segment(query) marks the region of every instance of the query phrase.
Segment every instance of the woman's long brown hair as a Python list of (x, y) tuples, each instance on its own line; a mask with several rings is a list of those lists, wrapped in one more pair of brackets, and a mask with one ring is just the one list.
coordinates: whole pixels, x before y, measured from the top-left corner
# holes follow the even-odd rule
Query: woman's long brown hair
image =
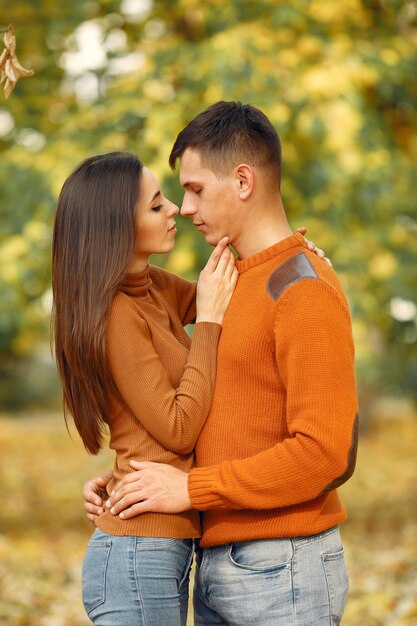
[(96, 455), (102, 446), (112, 394), (116, 391), (107, 364), (105, 348), (105, 329), (110, 306), (118, 287), (129, 270), (134, 255), (136, 215), (143, 164), (133, 155), (121, 151), (87, 158), (80, 164), (64, 183), (59, 197), (54, 227), (52, 254), (52, 276), (53, 306), (52, 323), (55, 358), (63, 389), (64, 415), (66, 421), (70, 412), (86, 449)]

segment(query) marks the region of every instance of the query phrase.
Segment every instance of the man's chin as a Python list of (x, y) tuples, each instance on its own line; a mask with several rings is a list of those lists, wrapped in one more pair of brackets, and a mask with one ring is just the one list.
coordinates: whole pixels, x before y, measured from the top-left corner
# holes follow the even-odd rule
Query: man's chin
[(219, 242), (219, 241), (227, 235), (223, 234), (219, 236), (219, 235), (205, 233), (205, 239), (208, 244), (213, 247), (215, 247)]
[(220, 239), (211, 234), (205, 234), (205, 239), (207, 243), (211, 246), (215, 247), (218, 243)]

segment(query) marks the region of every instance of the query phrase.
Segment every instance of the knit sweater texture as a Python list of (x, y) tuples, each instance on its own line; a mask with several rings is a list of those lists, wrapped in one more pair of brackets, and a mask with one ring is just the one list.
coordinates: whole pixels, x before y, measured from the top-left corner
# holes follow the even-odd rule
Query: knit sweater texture
[(348, 303), (334, 270), (306, 248), (303, 236), (296, 234), (251, 257), (237, 261), (239, 276), (237, 287), (225, 316), (218, 348), (216, 382), (212, 405), (196, 445), (196, 467), (190, 471), (188, 485), (192, 506), (203, 512), (203, 531), (201, 546), (206, 547), (237, 541), (271, 538), (309, 536), (323, 531), (343, 521), (347, 515), (335, 489), (353, 473), (356, 455), (357, 415), (358, 411), (354, 367), (354, 352)]
[[(150, 266), (144, 272), (128, 275), (113, 300), (106, 329), (106, 353), (111, 374), (121, 397), (114, 398), (109, 418), (110, 446), (116, 453), (114, 476), (107, 489), (110, 494), (116, 482), (132, 471), (129, 465), (130, 459), (168, 463), (186, 472), (192, 467), (194, 445), (210, 407), (215, 380), (216, 354), (221, 328), (219, 324), (204, 322), (195, 324), (192, 342), (183, 326), (195, 321), (195, 306), (196, 284), (182, 279), (158, 267)], [(198, 511), (173, 514), (146, 513), (125, 521), (106, 511), (95, 521), (98, 527), (109, 534), (177, 538), (192, 538), (201, 535)]]

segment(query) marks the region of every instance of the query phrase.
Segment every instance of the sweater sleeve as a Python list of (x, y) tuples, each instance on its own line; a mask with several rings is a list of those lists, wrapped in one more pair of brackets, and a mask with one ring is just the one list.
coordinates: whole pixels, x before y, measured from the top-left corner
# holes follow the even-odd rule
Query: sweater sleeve
[(295, 505), (312, 500), (345, 482), (353, 472), (356, 458), (358, 413), (354, 366), (354, 354), (350, 318), (347, 304), (333, 288), (321, 280), (302, 280), (289, 287), (281, 296), (277, 304), (274, 337), (278, 376), (286, 391), (287, 405), (286, 411), (288, 436), (273, 447), (248, 458), (224, 462), (219, 465), (191, 470), (189, 477), (189, 493), (193, 508), (204, 510), (216, 508), (267, 510)]
[(157, 353), (154, 348), (151, 335), (147, 323), (130, 303), (128, 297), (122, 294), (115, 298), (108, 323), (106, 337), (107, 358), (112, 376), (123, 400), (131, 411), (153, 437), (169, 450), (181, 454), (187, 454), (193, 450), (197, 438), (209, 411), (215, 381), (217, 346), (222, 327), (216, 323), (204, 322), (196, 324), (190, 350), (184, 372), (177, 388), (173, 387)]

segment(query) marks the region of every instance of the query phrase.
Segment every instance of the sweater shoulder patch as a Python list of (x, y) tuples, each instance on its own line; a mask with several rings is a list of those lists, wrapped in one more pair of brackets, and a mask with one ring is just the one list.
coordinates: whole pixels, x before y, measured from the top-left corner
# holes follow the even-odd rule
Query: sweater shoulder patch
[(299, 254), (291, 258), (284, 263), (271, 274), (266, 285), (266, 291), (274, 301), (277, 301), (285, 290), (294, 283), (306, 278), (319, 278), (312, 265), (304, 253), (299, 253)]

